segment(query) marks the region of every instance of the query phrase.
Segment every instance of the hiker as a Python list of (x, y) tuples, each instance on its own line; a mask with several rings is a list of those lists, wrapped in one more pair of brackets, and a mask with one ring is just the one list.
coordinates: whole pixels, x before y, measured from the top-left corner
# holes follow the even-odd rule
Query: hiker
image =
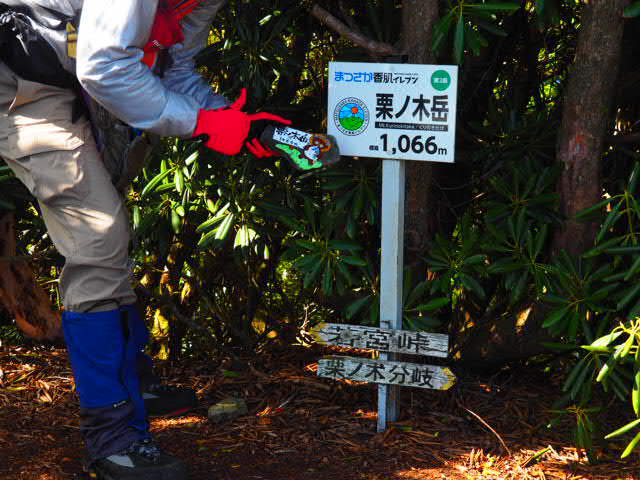
[(128, 258), (129, 226), (121, 191), (136, 173), (130, 169), (148, 154), (153, 136), (208, 137), (204, 145), (223, 154), (238, 154), (245, 145), (255, 156), (268, 156), (272, 153), (256, 140), (247, 140), (252, 121), (263, 119), (289, 124), (288, 120), (266, 113), (244, 114), (245, 90), (233, 105), (212, 90), (194, 69), (194, 55), (207, 44), (210, 23), (225, 0), (34, 0), (0, 0), (0, 155), (38, 201), (50, 238), (66, 261), (58, 283), (64, 305), (62, 324), (80, 402), (80, 428), (88, 453), (87, 467), (95, 479), (181, 480), (187, 477), (185, 462), (161, 451), (150, 438), (147, 414), (179, 414), (197, 405), (194, 390), (162, 386), (151, 370), (151, 359), (142, 352), (149, 336), (131, 284)]

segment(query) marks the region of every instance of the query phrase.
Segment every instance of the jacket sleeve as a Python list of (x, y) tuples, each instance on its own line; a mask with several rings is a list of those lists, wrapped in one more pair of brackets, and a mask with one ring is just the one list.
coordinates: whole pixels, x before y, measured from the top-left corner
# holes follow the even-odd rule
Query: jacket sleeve
[(143, 48), (149, 37), (159, 0), (85, 0), (80, 21), (76, 71), (79, 82), (91, 96), (119, 119), (133, 127), (152, 132), (162, 136), (190, 137), (195, 129), (198, 111), (200, 106), (197, 100), (191, 96), (168, 89), (156, 75), (142, 62)]
[(212, 20), (227, 0), (209, 0), (202, 3), (181, 21), (181, 25), (185, 39), (182, 43), (172, 46), (169, 50), (170, 55), (173, 62), (171, 66), (165, 73), (162, 82), (170, 90), (187, 95), (195, 99), (201, 108), (216, 109), (230, 104), (223, 96), (214, 93), (209, 85), (195, 69), (195, 55), (206, 46)]

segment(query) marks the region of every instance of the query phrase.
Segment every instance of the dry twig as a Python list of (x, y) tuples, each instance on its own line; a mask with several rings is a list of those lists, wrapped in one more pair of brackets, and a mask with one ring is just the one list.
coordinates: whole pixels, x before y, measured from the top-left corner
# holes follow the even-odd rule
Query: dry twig
[(343, 22), (326, 10), (315, 3), (310, 12), (313, 17), (329, 28), (368, 52), (374, 56), (385, 56), (402, 55), (403, 53), (399, 51), (392, 45), (374, 40), (351, 28)]
[(499, 434), (485, 421), (477, 414), (469, 409), (461, 405), (462, 408), (473, 416), (479, 421), (487, 428), (497, 437), (505, 451), (511, 457), (511, 452)]

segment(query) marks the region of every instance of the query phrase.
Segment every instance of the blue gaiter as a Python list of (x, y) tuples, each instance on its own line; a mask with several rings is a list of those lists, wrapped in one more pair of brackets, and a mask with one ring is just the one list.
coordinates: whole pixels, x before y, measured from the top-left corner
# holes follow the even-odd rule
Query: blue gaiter
[(135, 440), (148, 437), (148, 424), (136, 369), (136, 357), (139, 349), (130, 326), (127, 313), (123, 308), (109, 311), (84, 313), (63, 312), (63, 328), (76, 383), (76, 389), (80, 397), (81, 417), (81, 428), (91, 458), (100, 458), (116, 453), (129, 445)]

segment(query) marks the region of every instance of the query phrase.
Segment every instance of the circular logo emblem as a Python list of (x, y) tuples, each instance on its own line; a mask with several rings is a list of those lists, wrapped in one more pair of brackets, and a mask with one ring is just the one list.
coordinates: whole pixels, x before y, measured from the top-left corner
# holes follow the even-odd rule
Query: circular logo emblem
[(431, 79), (431, 83), (434, 88), (439, 91), (443, 91), (447, 89), (451, 84), (451, 80), (450, 76), (448, 72), (444, 70), (437, 70), (432, 74)]
[(369, 123), (369, 110), (362, 100), (354, 97), (350, 97), (342, 100), (338, 103), (334, 111), (334, 121), (339, 131), (346, 135), (352, 136), (361, 134), (367, 127)]

